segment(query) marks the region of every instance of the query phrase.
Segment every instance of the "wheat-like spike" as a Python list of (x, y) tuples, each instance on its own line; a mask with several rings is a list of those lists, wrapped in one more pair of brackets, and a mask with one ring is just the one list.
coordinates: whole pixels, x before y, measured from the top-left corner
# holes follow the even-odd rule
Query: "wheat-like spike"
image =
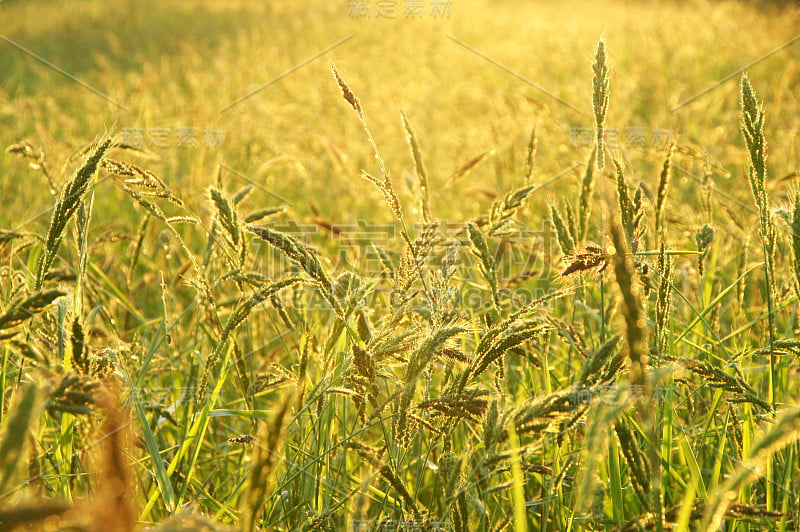
[(707, 150), (703, 153), (703, 178), (702, 176), (703, 194), (702, 199), (703, 209), (706, 219), (710, 221), (713, 215), (712, 204), (713, 191), (712, 184), (713, 173), (712, 170), (712, 164), (710, 160), (710, 156)]
[[(535, 397), (517, 407), (513, 413), (513, 420), (517, 434), (525, 434), (538, 433), (557, 423), (565, 423), (561, 429), (565, 430), (573, 426), (585, 412), (588, 404), (593, 396), (599, 395), (599, 391), (593, 387), (584, 389), (568, 388), (548, 394)], [(564, 422), (571, 420), (568, 424)]]
[(614, 335), (598, 348), (592, 351), (590, 357), (584, 364), (580, 375), (576, 382), (577, 387), (591, 386), (603, 381), (602, 369), (612, 357), (616, 351), (617, 346), (620, 339), (618, 335)]
[(335, 67), (336, 66), (331, 65), (331, 70), (342, 92), (344, 98), (356, 112), (361, 117), (363, 117), (362, 109), (356, 96), (342, 78)]
[(569, 232), (570, 237), (573, 242), (578, 242), (578, 224), (574, 208), (571, 202), (565, 199), (564, 205), (566, 217), (566, 227)]
[(397, 476), (388, 465), (384, 465), (379, 471), (380, 475), (386, 480), (387, 480), (394, 490), (398, 493), (417, 519), (422, 519), (423, 514), (420, 510), (421, 505), (410, 493), (403, 482)]
[(443, 281), (449, 281), (455, 273), (453, 266), (455, 265), (461, 244), (457, 239), (450, 247), (441, 265), (440, 274)]
[(536, 125), (534, 122), (527, 146), (526, 167), (525, 179), (528, 183), (532, 178), (535, 165), (538, 146), (538, 139), (536, 135)]
[[(412, 242), (407, 242), (401, 258), (399, 267), (394, 274), (394, 286), (391, 293), (391, 303), (399, 317), (413, 297), (413, 293), (410, 291), (415, 281), (419, 278), (425, 285), (425, 263), (429, 256), (439, 227), (439, 221), (424, 225)], [(427, 293), (429, 302), (433, 299), (432, 294)]]
[(133, 164), (108, 158), (101, 159), (100, 166), (107, 171), (116, 177), (120, 178), (121, 183), (128, 187), (135, 187), (143, 195), (165, 199), (179, 206), (183, 206), (183, 202), (173, 194), (165, 183), (152, 172), (141, 168)]
[(424, 265), (430, 253), (440, 225), (440, 221), (436, 221), (424, 225), (410, 246), (411, 255), (418, 270), (418, 273), (421, 278), (423, 277)]
[(45, 240), (44, 248), (38, 260), (36, 274), (35, 290), (40, 290), (47, 272), (55, 260), (69, 220), (75, 215), (89, 186), (90, 180), (96, 172), (101, 160), (107, 151), (112, 145), (112, 139), (106, 138), (95, 147), (87, 157), (84, 163), (74, 176), (63, 188), (56, 201)]
[[(198, 219), (188, 216), (182, 216), (168, 217), (158, 205), (150, 201), (136, 190), (124, 184), (121, 184), (122, 189), (138, 204), (146, 210), (151, 215), (169, 225), (175, 223), (181, 223), (183, 222), (195, 224), (199, 223)], [(172, 232), (181, 243), (181, 247), (188, 253), (190, 252), (182, 240), (180, 234), (173, 229)], [(194, 261), (193, 257), (191, 260)]]
[(271, 364), (266, 370), (258, 375), (253, 383), (249, 384), (248, 393), (251, 397), (260, 392), (268, 389), (273, 388), (285, 383), (296, 383), (300, 377), (293, 372), (276, 364)]
[(356, 113), (372, 147), (374, 154), (380, 165), (381, 171), (381, 178), (377, 178), (362, 170), (362, 176), (376, 185), (382, 193), (386, 202), (394, 216), (400, 221), (403, 226), (403, 235), (407, 242), (411, 240), (405, 228), (404, 218), (400, 202), (393, 186), (391, 176), (386, 167), (384, 160), (381, 156), (373, 136), (368, 126), (360, 104), (357, 98), (338, 72), (336, 68), (332, 65), (331, 70), (342, 92), (344, 98)]
[(397, 403), (396, 414), (394, 419), (395, 433), (401, 445), (408, 445), (410, 441), (410, 433), (408, 423), (409, 410), (416, 388), (418, 378), (431, 361), (440, 347), (452, 338), (466, 331), (463, 327), (454, 326), (433, 330), (418, 346), (410, 356), (405, 369), (404, 387)]
[(343, 316), (343, 310), (340, 303), (335, 296), (332, 284), (315, 253), (299, 240), (288, 234), (271, 229), (265, 226), (247, 226), (248, 230), (266, 242), (283, 252), (286, 256), (306, 273), (310, 278), (316, 282), (322, 295), (339, 317)]
[(36, 237), (36, 235), (27, 235), (22, 233), (18, 233), (14, 231), (0, 230), (0, 244), (4, 244), (8, 243), (25, 236), (31, 236)]
[(82, 374), (90, 374), (88, 354), (88, 347), (85, 343), (85, 337), (82, 323), (77, 315), (73, 321), (71, 329), (70, 340), (72, 352), (72, 359), (74, 364)]
[(415, 425), (427, 430), (432, 433), (438, 435), (444, 435), (444, 432), (425, 419), (417, 415), (412, 412), (408, 412), (408, 417), (413, 423)]
[(439, 472), (441, 476), (441, 487), (447, 503), (452, 502), (458, 494), (461, 485), (462, 477), (462, 473), (463, 459), (451, 453), (445, 453), (439, 461)]
[(464, 333), (468, 329), (458, 326), (451, 326), (432, 331), (419, 345), (409, 358), (406, 368), (404, 381), (408, 383), (416, 380), (421, 373), (428, 365), (441, 346), (445, 345), (446, 342), (455, 336)]
[(581, 190), (579, 199), (577, 217), (578, 215), (577, 232), (577, 236), (576, 240), (584, 240), (588, 232), (588, 225), (591, 213), (592, 199), (592, 195), (594, 187), (594, 179), (595, 161), (597, 154), (597, 146), (595, 145), (591, 151), (584, 176), (581, 185)]
[[(247, 185), (238, 190), (234, 195), (231, 201), (233, 205), (238, 205), (247, 198), (255, 187), (252, 185)], [(223, 190), (220, 186), (218, 190)]]
[(399, 221), (403, 222), (404, 218), (399, 199), (395, 191), (390, 177), (386, 175), (381, 179), (375, 177), (362, 169), (362, 177), (376, 185), (383, 195), (386, 203), (392, 213)]
[[(741, 129), (750, 155), (749, 180), (750, 188), (755, 201), (759, 216), (760, 235), (762, 242), (767, 283), (766, 283), (768, 315), (769, 339), (771, 350), (775, 335), (775, 324), (773, 303), (777, 289), (777, 283), (774, 266), (777, 238), (775, 228), (772, 222), (766, 185), (767, 181), (767, 157), (766, 152), (767, 144), (764, 135), (764, 112), (762, 104), (758, 102), (756, 95), (750, 84), (748, 76), (744, 74), (741, 81), (741, 104), (742, 118)], [(774, 357), (770, 356), (770, 400), (774, 406), (774, 388), (775, 364)]]
[(575, 243), (567, 226), (554, 201), (550, 206), (551, 221), (555, 230), (562, 253), (565, 256), (569, 255), (575, 248)]
[(758, 392), (754, 389), (740, 376), (730, 375), (726, 373), (721, 369), (705, 361), (693, 360), (688, 360), (683, 363), (686, 368), (694, 374), (700, 376), (704, 385), (714, 388), (721, 389), (735, 395), (727, 400), (730, 402), (748, 402), (768, 412), (772, 410), (769, 404), (760, 398)]
[(799, 299), (800, 297), (800, 189), (794, 191), (794, 198), (792, 208), (792, 215), (790, 227), (791, 235), (791, 246), (793, 261), (794, 287)]
[(457, 239), (451, 246), (442, 261), (440, 269), (433, 272), (432, 279), (430, 287), (431, 291), (431, 298), (428, 302), (428, 307), (431, 314), (431, 325), (435, 328), (440, 327), (453, 318), (453, 308), (457, 293), (455, 287), (451, 284), (451, 280), (456, 271), (453, 267), (457, 258), (457, 253), (461, 243)]
[(66, 295), (65, 292), (58, 290), (47, 290), (33, 293), (23, 300), (18, 300), (12, 303), (6, 312), (0, 316), (0, 331), (7, 330), (17, 326), (41, 312), (58, 298)]
[(166, 223), (168, 219), (166, 215), (159, 206), (149, 201), (135, 190), (122, 184), (122, 189), (137, 203), (146, 210), (147, 210), (150, 215)]
[[(393, 405), (394, 415), (393, 420), (394, 440), (403, 448), (408, 448), (412, 439), (412, 432), (409, 421), (410, 414), (409, 410), (413, 396), (416, 390), (416, 382), (406, 382), (405, 386), (397, 390), (393, 396)], [(374, 412), (370, 417), (376, 416)]]
[(217, 212), (217, 217), (221, 224), (228, 234), (229, 239), (235, 248), (237, 246), (240, 236), (240, 229), (237, 214), (228, 200), (220, 191), (213, 187), (209, 187), (209, 194)]
[(492, 293), (493, 303), (498, 309), (500, 305), (496, 275), (496, 266), (494, 257), (490, 252), (486, 238), (474, 222), (468, 222), (467, 227), (468, 235), (472, 245), (472, 251), (480, 260), (480, 270), (485, 279), (489, 283)]
[(645, 369), (648, 359), (645, 337), (645, 321), (641, 314), (641, 309), (638, 292), (638, 284), (635, 280), (635, 272), (627, 251), (627, 247), (619, 226), (612, 218), (610, 225), (610, 229), (614, 250), (610, 254), (613, 260), (616, 281), (622, 297), (622, 311), (626, 325), (626, 337), (628, 345), (627, 353), (631, 364), (631, 382), (635, 385), (647, 385), (648, 381), (645, 377)]
[(632, 254), (637, 252), (641, 241), (646, 232), (646, 227), (645, 218), (646, 214), (643, 190), (640, 185), (635, 191), (632, 205), (633, 221), (632, 226), (631, 249)]
[(90, 414), (96, 401), (95, 394), (100, 386), (100, 382), (90, 377), (70, 372), (52, 379), (48, 382), (49, 394), (46, 409), (51, 412), (66, 412), (77, 415)]
[(704, 268), (705, 260), (710, 250), (710, 246), (713, 241), (715, 230), (712, 226), (706, 223), (695, 233), (695, 241), (698, 251), (702, 252), (698, 256), (698, 273), (701, 278), (704, 274)]
[(165, 220), (166, 223), (171, 225), (172, 224), (181, 223), (198, 224), (200, 223), (198, 219), (190, 216), (173, 216), (171, 217), (167, 217)]
[(407, 362), (407, 359), (403, 358), (400, 354), (412, 351), (418, 344), (419, 331), (413, 330), (408, 330), (393, 335), (391, 326), (380, 335), (374, 338), (369, 345), (371, 353), (375, 360), (381, 362), (391, 357), (402, 362)]
[(671, 284), (674, 267), (674, 262), (671, 256), (666, 253), (666, 245), (662, 237), (657, 262), (657, 269), (659, 276), (656, 299), (655, 313), (656, 345), (659, 355), (663, 355), (667, 353), (670, 316), (672, 311), (672, 289)]
[(661, 171), (657, 193), (655, 212), (655, 235), (661, 234), (664, 222), (663, 217), (664, 207), (666, 203), (667, 194), (672, 171), (672, 160), (676, 144), (674, 139), (668, 149), (667, 155)]
[(749, 183), (759, 214), (761, 234), (765, 249), (767, 271), (770, 277), (774, 277), (773, 260), (775, 249), (775, 231), (770, 217), (769, 202), (766, 188), (767, 174), (766, 142), (763, 131), (764, 123), (764, 114), (763, 107), (757, 100), (756, 95), (751, 86), (746, 73), (742, 79), (741, 87), (742, 95), (741, 101), (742, 113), (742, 124), (741, 128), (750, 156)]
[(237, 267), (242, 267), (246, 261), (248, 249), (244, 226), (240, 222), (235, 200), (232, 202), (219, 190), (214, 187), (210, 187), (209, 192), (212, 202), (216, 209), (217, 218), (227, 234), (229, 245), (236, 254), (238, 261)]
[(627, 241), (631, 247), (631, 252), (636, 252), (639, 246), (639, 242), (645, 231), (645, 215), (644, 198), (641, 187), (637, 188), (631, 199), (631, 192), (627, 184), (625, 177), (624, 169), (621, 163), (614, 158), (611, 158), (616, 170), (616, 177), (617, 193), (619, 212), (619, 220), (624, 230)]
[(609, 70), (606, 64), (605, 44), (603, 38), (598, 42), (593, 67), (593, 97), (592, 97), (596, 131), (595, 135), (596, 157), (595, 161), (597, 166), (598, 172), (601, 176), (604, 166), (604, 125), (609, 103), (609, 90), (610, 86), (609, 77)]
[[(778, 354), (787, 355), (800, 355), (800, 341), (784, 339), (785, 340), (775, 340), (773, 346), (774, 351)], [(768, 355), (770, 352), (770, 348), (761, 348), (753, 351), (752, 353), (756, 355)]]
[(405, 114), (401, 110), (401, 118), (406, 135), (406, 139), (409, 145), (415, 165), (419, 188), (420, 196), (420, 204), (423, 223), (430, 223), (432, 220), (429, 202), (429, 186), (427, 173), (422, 158), (421, 152), (414, 132)]
[(601, 247), (592, 243), (584, 242), (578, 245), (569, 253), (563, 258), (566, 266), (561, 275), (563, 277), (576, 273), (580, 273), (594, 270), (601, 274), (608, 265), (609, 258)]
[(375, 242), (372, 242), (370, 246), (377, 256), (380, 263), (384, 270), (384, 273), (392, 277), (395, 277), (395, 267), (393, 263), (389, 254), (387, 251), (378, 246)]
[(346, 445), (348, 449), (353, 449), (371, 465), (377, 467), (382, 466), (380, 457), (386, 449), (386, 446), (380, 448), (372, 447), (366, 445), (352, 440), (347, 440)]
[(366, 416), (365, 403), (370, 401), (374, 402), (378, 394), (378, 367), (370, 353), (356, 344), (353, 343), (352, 354), (353, 365), (348, 369), (344, 379), (347, 384), (358, 392), (357, 396), (352, 398), (363, 423), (366, 423)]
[(244, 222), (247, 224), (255, 223), (267, 217), (284, 212), (287, 208), (284, 206), (262, 209), (251, 213), (245, 217)]
[(495, 201), (492, 206), (489, 217), (489, 236), (500, 236), (510, 234), (513, 230), (511, 226), (511, 218), (524, 204), (531, 192), (539, 187), (536, 185), (526, 185), (508, 193), (500, 200)]
[(507, 319), (495, 325), (483, 335), (476, 348), (472, 363), (467, 371), (469, 379), (473, 380), (477, 378), (493, 363), (497, 361), (508, 351), (539, 335), (551, 330), (552, 326), (537, 319)]
[(629, 241), (632, 239), (634, 223), (633, 220), (634, 216), (633, 211), (632, 201), (630, 197), (630, 190), (625, 179), (624, 169), (621, 163), (615, 159), (612, 160), (616, 170), (615, 176), (616, 178), (618, 205), (620, 214), (620, 221), (625, 231), (627, 237)]
[(495, 154), (495, 150), (493, 149), (482, 153), (479, 155), (471, 159), (457, 170), (453, 174), (447, 181), (448, 184), (452, 184), (463, 178), (479, 165), (490, 157)]
[(416, 405), (416, 409), (429, 410), (434, 410), (434, 415), (440, 415), (453, 418), (464, 418), (476, 424), (479, 421), (475, 418), (482, 416), (485, 412), (489, 405), (489, 400), (483, 397), (491, 393), (487, 390), (473, 389), (467, 389), (459, 393), (453, 394), (447, 394), (436, 398), (423, 401)]
[(614, 425), (614, 429), (618, 439), (622, 453), (627, 463), (635, 493), (644, 508), (650, 508), (649, 494), (650, 476), (648, 462), (643, 454), (641, 446), (636, 440), (632, 431), (625, 421), (619, 420)]
[(455, 504), (451, 511), (451, 518), (453, 522), (453, 532), (469, 532), (472, 528), (469, 519), (466, 490), (460, 490), (455, 502)]
[(500, 408), (498, 399), (494, 399), (491, 403), (484, 419), (483, 430), (483, 443), (485, 449), (490, 450), (500, 441), (500, 437), (503, 429), (501, 423)]
[[(287, 327), (287, 330), (293, 330), (295, 327), (295, 325), (287, 312), (285, 307), (280, 297), (276, 294), (269, 297), (269, 302), (276, 311), (286, 327)], [(259, 283), (266, 282), (266, 279), (259, 279)]]
[(742, 77), (741, 85), (742, 131), (750, 156), (752, 171), (750, 175), (750, 184), (757, 206), (761, 209), (767, 208), (767, 198), (765, 186), (766, 180), (766, 143), (763, 132), (764, 120), (763, 106), (757, 101), (757, 97), (750, 84), (747, 74)]
[(45, 151), (41, 148), (36, 148), (26, 140), (9, 146), (4, 150), (8, 153), (17, 155), (29, 161), (29, 167), (35, 170), (41, 170), (47, 179), (51, 195), (56, 195), (57, 188), (49, 171)]

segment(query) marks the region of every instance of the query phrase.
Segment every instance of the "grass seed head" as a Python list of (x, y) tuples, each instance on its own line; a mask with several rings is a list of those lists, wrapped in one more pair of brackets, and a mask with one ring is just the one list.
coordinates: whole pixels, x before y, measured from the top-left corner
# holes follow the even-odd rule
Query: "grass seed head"
[(606, 61), (605, 44), (602, 39), (598, 42), (593, 67), (593, 91), (592, 98), (595, 123), (595, 135), (596, 157), (595, 161), (598, 170), (601, 175), (604, 165), (604, 156), (605, 152), (604, 137), (604, 126), (609, 104), (609, 94), (610, 90), (609, 71)]

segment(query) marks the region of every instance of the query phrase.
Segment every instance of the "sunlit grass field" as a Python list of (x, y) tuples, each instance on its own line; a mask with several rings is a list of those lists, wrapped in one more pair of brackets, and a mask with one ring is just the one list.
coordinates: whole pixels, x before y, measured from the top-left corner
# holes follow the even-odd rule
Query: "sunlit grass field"
[(482, 2), (467, 0), (409, 2), (3, 1), (0, 5), (0, 507), (0, 530), (607, 530), (796, 530), (800, 525), (800, 436), (798, 308), (800, 289), (800, 10), (792, 2)]

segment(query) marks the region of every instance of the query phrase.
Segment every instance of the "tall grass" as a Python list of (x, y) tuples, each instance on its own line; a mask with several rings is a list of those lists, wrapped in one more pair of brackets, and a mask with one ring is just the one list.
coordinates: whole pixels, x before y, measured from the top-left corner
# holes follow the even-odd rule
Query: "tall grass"
[[(222, 177), (224, 165), (196, 196), (127, 159), (141, 154), (102, 136), (62, 178), (47, 227), (37, 234), (3, 231), (0, 327), (3, 397), (0, 453), (0, 525), (123, 530), (146, 526), (156, 529), (331, 530), (709, 530), (795, 529), (800, 525), (798, 443), (797, 384), (790, 378), (800, 347), (795, 339), (800, 201), (794, 193), (785, 238), (774, 223), (766, 165), (763, 109), (745, 76), (741, 85), (742, 129), (749, 158), (748, 174), (763, 251), (763, 268), (722, 247), (739, 235), (712, 204), (713, 171), (706, 157), (701, 203), (684, 205), (678, 171), (695, 153), (675, 141), (641, 172), (608, 142), (614, 111), (610, 50), (598, 42), (592, 68), (593, 142), (575, 154), (584, 164), (575, 183), (559, 183), (559, 200), (549, 200), (538, 164), (549, 135), (536, 127), (511, 154), (487, 151), (470, 159), (445, 182), (429, 154), (439, 140), (405, 115), (372, 130), (366, 119), (380, 104), (333, 67), (328, 91), (340, 94), (347, 113), (337, 118), (363, 134), (348, 140), (370, 154), (354, 163), (329, 145), (343, 169), (351, 190), (377, 200), (359, 235), (317, 211), (310, 222), (296, 205), (264, 204)], [(519, 178), (470, 212), (466, 174), (479, 171), (495, 153), (498, 168)], [(127, 233), (99, 234), (110, 215), (93, 203), (106, 185), (136, 217)], [(9, 151), (41, 166), (45, 157), (19, 143)], [(383, 159), (394, 131), (406, 160)], [(408, 190), (402, 188), (396, 167), (408, 168)], [(391, 220), (387, 238), (373, 236)], [(300, 195), (292, 201), (325, 201)], [(442, 217), (459, 209), (460, 219)]]

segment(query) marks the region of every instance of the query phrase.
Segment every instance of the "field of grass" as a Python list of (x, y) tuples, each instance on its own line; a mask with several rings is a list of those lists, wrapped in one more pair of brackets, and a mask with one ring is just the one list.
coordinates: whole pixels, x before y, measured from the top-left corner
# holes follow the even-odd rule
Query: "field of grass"
[[(0, 530), (409, 530), (486, 531), (673, 530), (780, 531), (800, 529), (800, 53), (800, 10), (793, 2), (625, 1), (298, 2), (77, 0), (0, 1), (0, 514)], [(395, 19), (377, 15), (378, 9), (393, 6)], [(419, 3), (418, 18), (403, 11)]]

